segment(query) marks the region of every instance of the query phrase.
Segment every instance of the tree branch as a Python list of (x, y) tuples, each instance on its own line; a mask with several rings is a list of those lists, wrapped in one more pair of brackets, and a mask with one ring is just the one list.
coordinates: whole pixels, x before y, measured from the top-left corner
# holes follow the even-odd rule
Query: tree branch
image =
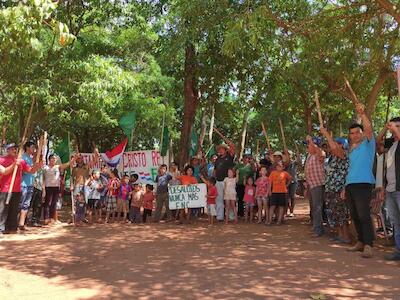
[(399, 25), (400, 23), (400, 12), (398, 11), (398, 7), (389, 0), (375, 0), (381, 7), (385, 9), (386, 12), (390, 15), (396, 20)]

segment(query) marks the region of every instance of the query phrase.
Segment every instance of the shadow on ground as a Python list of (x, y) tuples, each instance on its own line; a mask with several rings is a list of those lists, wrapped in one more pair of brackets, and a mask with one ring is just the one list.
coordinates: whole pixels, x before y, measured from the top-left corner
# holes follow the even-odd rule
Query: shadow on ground
[[(383, 249), (378, 249), (374, 258), (367, 260), (354, 253), (347, 253), (344, 247), (330, 243), (326, 238), (310, 239), (310, 227), (304, 223), (304, 219), (298, 218), (281, 227), (252, 224), (226, 225), (218, 224), (211, 227), (205, 222), (189, 225), (156, 224), (146, 225), (127, 225), (115, 224), (78, 228), (67, 226), (52, 229), (48, 232), (1, 240), (0, 245), (0, 289), (7, 295), (41, 299), (49, 298), (72, 299), (111, 299), (164, 298), (263, 299), (310, 299), (310, 295), (324, 295), (329, 299), (394, 299), (400, 295), (400, 269), (398, 264), (383, 261)], [(7, 272), (15, 272), (8, 278), (3, 278)], [(64, 287), (60, 292), (57, 287)]]

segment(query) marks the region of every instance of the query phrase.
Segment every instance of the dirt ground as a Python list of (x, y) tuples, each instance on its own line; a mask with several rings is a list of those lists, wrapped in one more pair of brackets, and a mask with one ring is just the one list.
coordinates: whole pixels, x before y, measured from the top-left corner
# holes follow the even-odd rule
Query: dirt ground
[(383, 261), (383, 256), (391, 250), (380, 242), (375, 248), (375, 256), (371, 259), (363, 259), (356, 253), (347, 253), (344, 246), (334, 244), (326, 238), (311, 238), (310, 226), (306, 224), (307, 207), (304, 201), (299, 204), (296, 218), (288, 221), (286, 225), (267, 227), (255, 224), (223, 225), (208, 226), (206, 220), (189, 225), (162, 224), (136, 225), (109, 224), (76, 228), (66, 224), (44, 229), (32, 229), (29, 233), (0, 238), (0, 299), (400, 299), (400, 263)]

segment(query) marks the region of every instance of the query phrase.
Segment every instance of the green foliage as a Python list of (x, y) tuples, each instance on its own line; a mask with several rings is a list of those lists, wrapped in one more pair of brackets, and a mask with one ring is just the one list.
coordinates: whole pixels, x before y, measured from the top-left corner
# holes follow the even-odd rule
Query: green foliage
[[(135, 111), (136, 121), (133, 137), (134, 148), (152, 148), (160, 142), (162, 117), (165, 113), (170, 138), (176, 143), (182, 123), (185, 50), (188, 43), (195, 46), (196, 87), (199, 91), (201, 111), (210, 116), (211, 107), (215, 107), (216, 126), (236, 143), (240, 143), (243, 120), (250, 110), (247, 141), (254, 153), (258, 139), (265, 146), (260, 123), (264, 122), (274, 148), (282, 148), (278, 120), (282, 119), (290, 148), (300, 143), (307, 131), (316, 132), (318, 122), (313, 97), (315, 90), (319, 92), (322, 111), (327, 127), (338, 136), (355, 116), (348, 92), (344, 88), (344, 75), (348, 78), (357, 94), (366, 105), (377, 129), (382, 127), (386, 116), (387, 94), (397, 95), (393, 71), (399, 59), (400, 44), (398, 24), (374, 2), (285, 0), (253, 1), (172, 0), (154, 1), (71, 1), (31, 0), (23, 4), (12, 1), (1, 1), (0, 9), (0, 124), (9, 124), (8, 139), (16, 139), (21, 134), (32, 97), (37, 100), (33, 118), (35, 133), (46, 130), (57, 140), (62, 140), (69, 132), (82, 151), (90, 151), (93, 141), (103, 150), (109, 149), (121, 140), (124, 134), (117, 122), (126, 112)], [(398, 101), (392, 100), (391, 115), (399, 113)], [(201, 126), (201, 117), (198, 113), (194, 125), (198, 133)], [(210, 148), (208, 140), (202, 149)]]

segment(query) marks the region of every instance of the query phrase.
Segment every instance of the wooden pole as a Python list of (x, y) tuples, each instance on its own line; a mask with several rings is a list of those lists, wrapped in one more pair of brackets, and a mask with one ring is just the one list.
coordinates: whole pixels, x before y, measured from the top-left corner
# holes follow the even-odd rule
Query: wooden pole
[[(23, 147), (26, 142), (27, 136), (27, 134), (31, 118), (34, 106), (36, 101), (35, 97), (33, 97), (27, 121), (25, 125), (24, 131), (21, 143), (19, 147), (19, 149), (17, 159), (21, 159), (23, 152)], [(6, 205), (8, 205), (11, 199), (12, 193), (12, 191), (14, 187), (17, 171), (19, 167), (18, 165), (15, 165), (12, 176), (8, 193), (6, 200)]]
[(213, 130), (223, 139), (224, 143), (226, 139), (225, 137), (218, 129), (214, 127)]
[[(47, 131), (45, 131), (43, 137), (43, 146), (41, 155), (43, 160), (43, 162), (47, 163), (46, 155), (48, 150), (46, 147), (47, 147), (48, 135)], [(46, 149), (46, 151), (43, 150)]]
[(258, 161), (259, 155), (259, 148), (260, 142), (257, 138), (256, 154), (256, 158), (255, 156), (256, 161)]
[(347, 88), (350, 92), (351, 96), (351, 99), (354, 105), (356, 105), (360, 103), (360, 102), (354, 91), (351, 86), (347, 78), (345, 77), (344, 76), (345, 84)]
[(264, 122), (261, 122), (262, 130), (266, 140), (267, 144), (268, 151), (272, 150), (271, 149), (270, 141), (265, 127)]
[[(70, 190), (71, 204), (72, 222), (72, 224), (75, 224), (75, 214), (74, 191), (72, 190)], [(70, 133), (68, 130), (68, 156), (69, 160), (71, 159), (70, 146), (71, 144)], [(71, 164), (70, 165), (70, 188), (71, 186), (71, 182), (73, 181), (72, 170), (73, 170)]]
[(44, 136), (42, 135), (38, 141), (37, 144), (38, 144), (37, 146), (36, 159), (36, 163), (39, 163), (42, 155), (42, 151), (44, 142)]
[(396, 74), (397, 76), (396, 75), (398, 90), (398, 96), (400, 101), (400, 65), (398, 65)]
[(284, 149), (287, 149), (287, 146), (285, 136), (283, 127), (281, 119), (279, 117), (279, 122), (281, 134), (284, 147)]
[[(165, 111), (163, 115), (162, 126), (161, 134), (160, 145), (160, 154), (161, 156), (161, 152), (163, 144), (164, 126), (165, 128)], [(163, 165), (165, 163), (164, 160), (164, 156), (162, 156), (162, 161)]]
[(316, 91), (315, 90), (314, 99), (314, 100), (316, 104), (317, 112), (320, 125), (321, 128), (324, 127), (323, 119), (322, 116), (321, 111), (320, 104), (318, 96), (318, 92)]

